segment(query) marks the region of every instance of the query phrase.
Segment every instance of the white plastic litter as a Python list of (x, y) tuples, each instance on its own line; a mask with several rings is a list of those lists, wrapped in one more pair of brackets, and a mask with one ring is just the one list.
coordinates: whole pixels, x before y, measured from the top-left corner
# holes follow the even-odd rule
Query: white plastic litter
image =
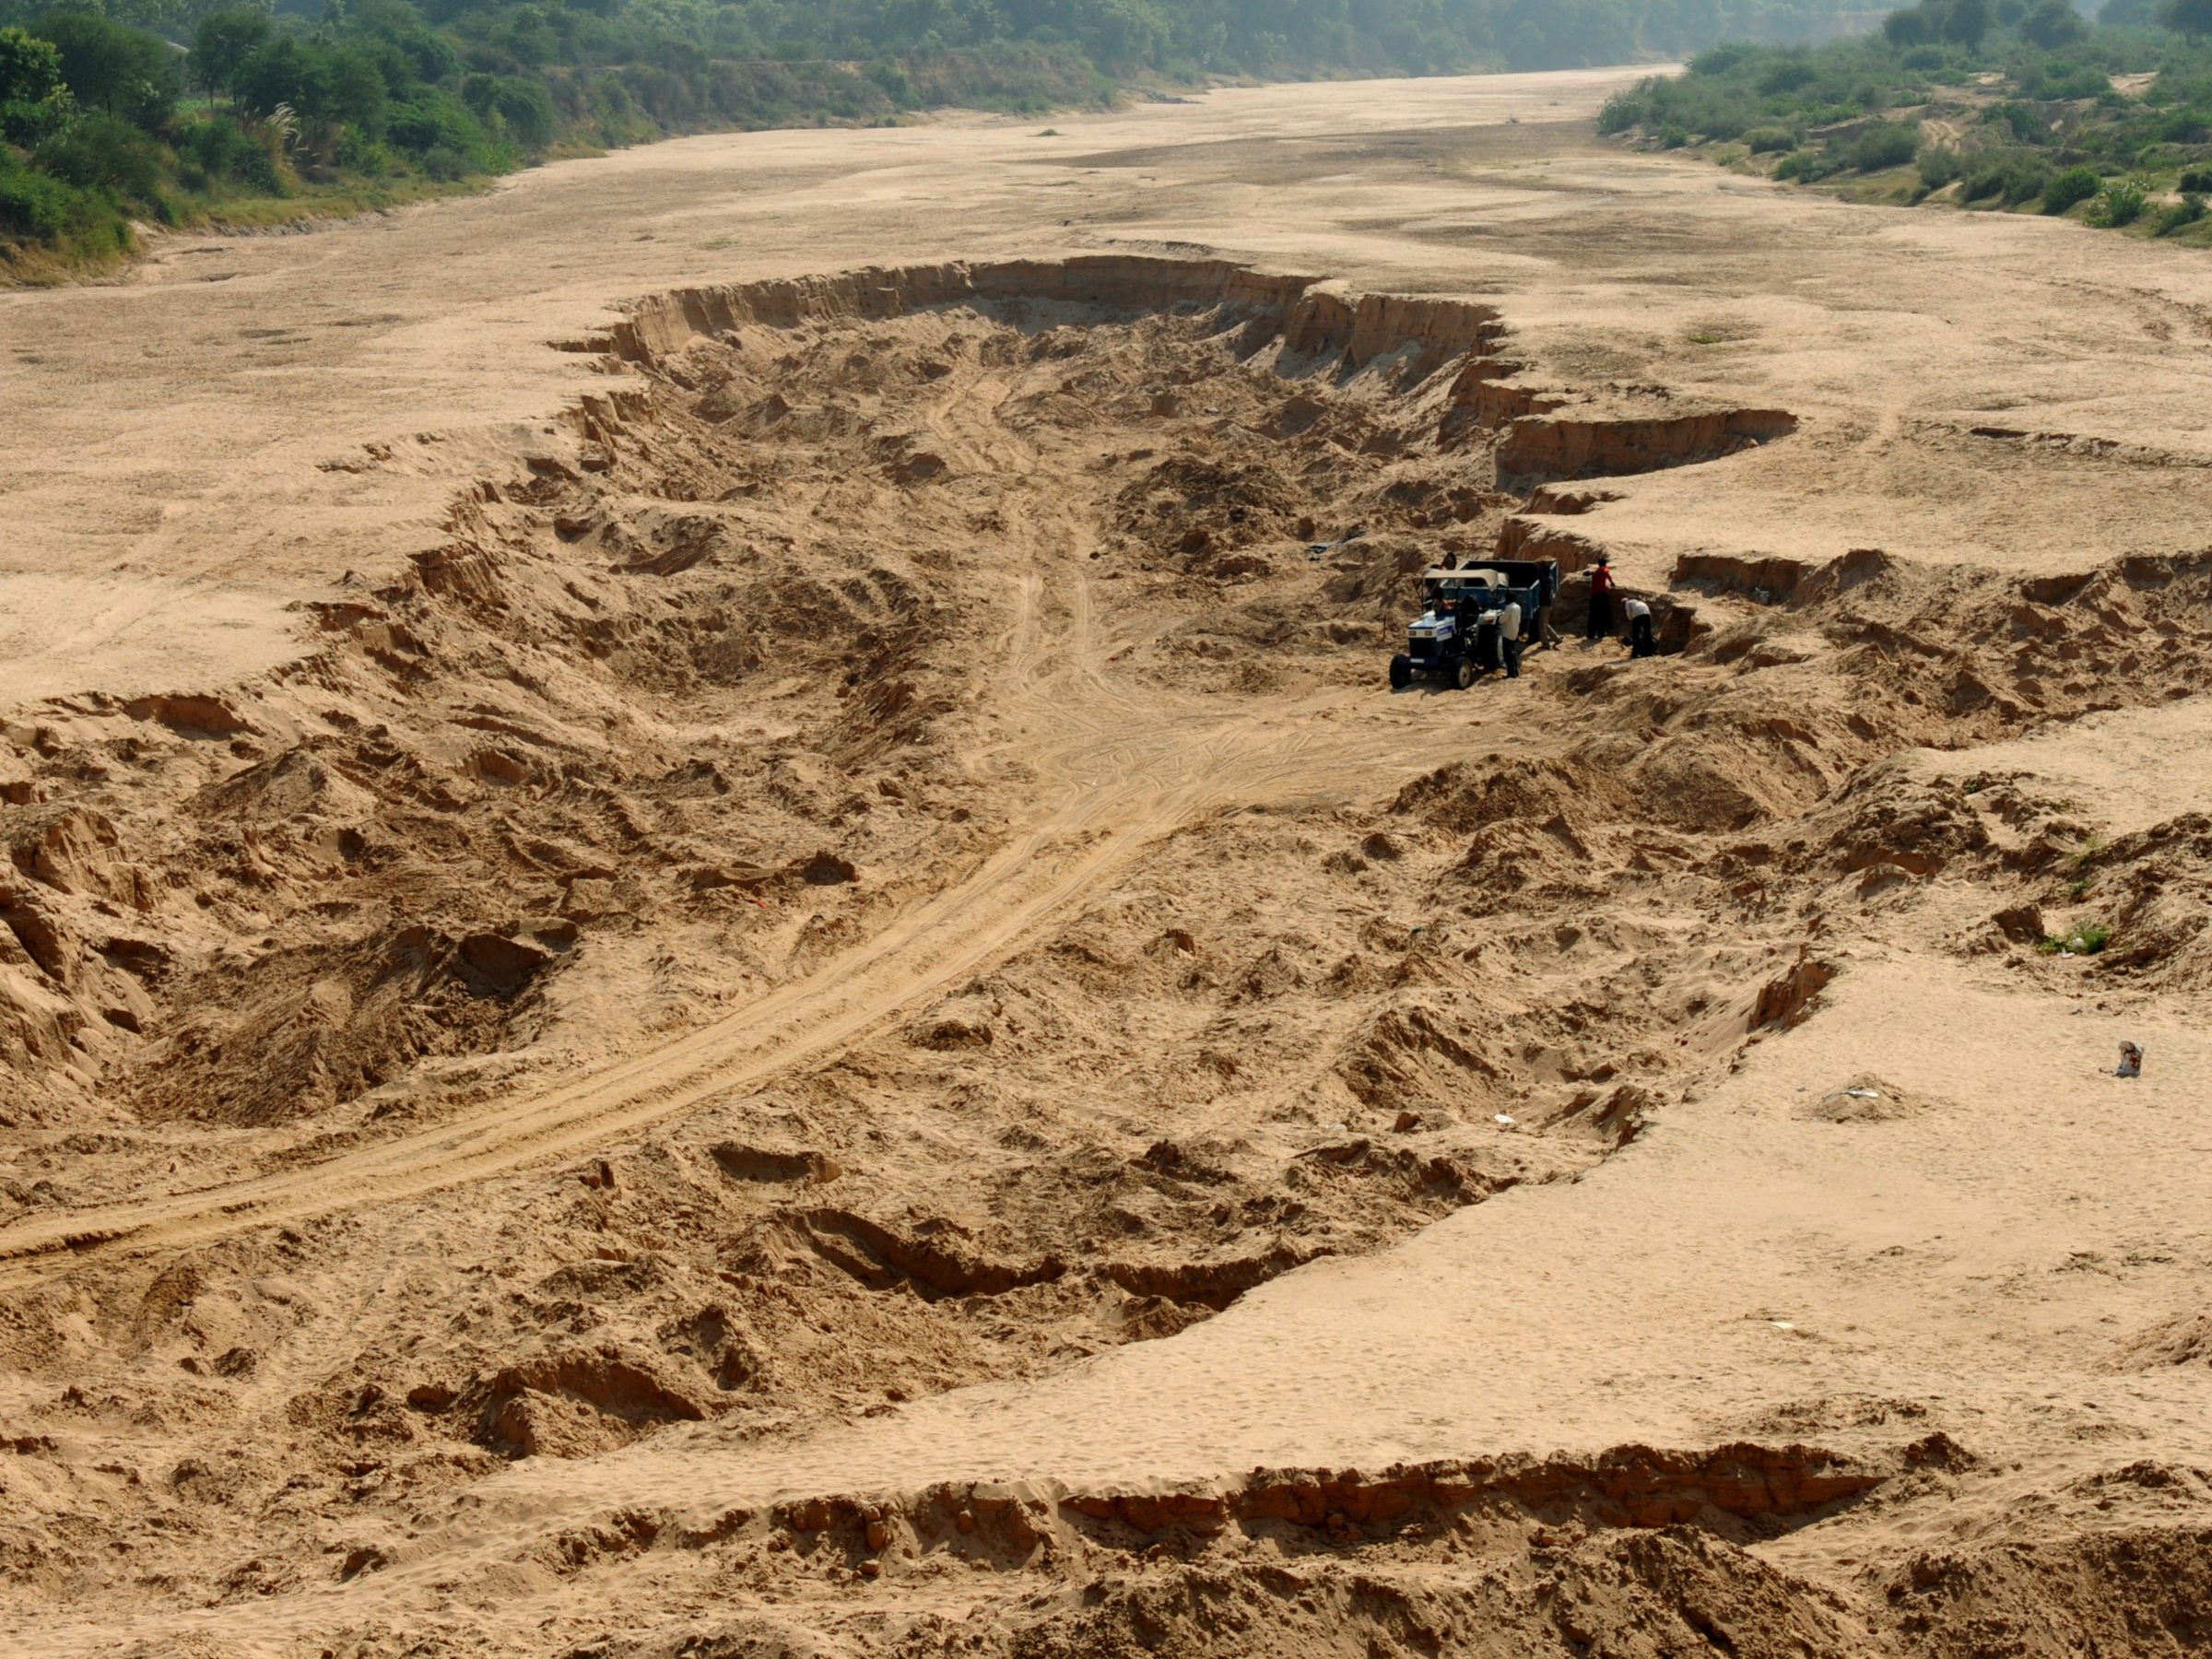
[(1865, 1100), (1878, 1100), (1880, 1096), (1877, 1090), (1865, 1088), (1852, 1088), (1842, 1091), (1850, 1098)]
[(1516, 1121), (1511, 1114), (1500, 1113), (1495, 1115), (1494, 1122), (1502, 1126), (1514, 1126)]

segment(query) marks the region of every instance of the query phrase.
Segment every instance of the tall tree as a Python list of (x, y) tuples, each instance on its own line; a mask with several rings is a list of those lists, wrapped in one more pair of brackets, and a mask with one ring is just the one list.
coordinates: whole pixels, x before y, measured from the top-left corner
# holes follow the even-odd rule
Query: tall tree
[(2159, 12), (2159, 20), (2167, 26), (2185, 35), (2194, 42), (2212, 34), (2212, 0), (2166, 0)]
[(91, 13), (56, 11), (41, 19), (32, 32), (53, 42), (59, 51), (63, 79), (80, 104), (127, 119), (145, 128), (157, 125), (168, 115), (177, 95), (172, 49), (159, 37)]
[(266, 13), (253, 6), (236, 6), (210, 12), (199, 20), (187, 58), (187, 68), (194, 81), (212, 97), (218, 91), (229, 94), (236, 109), (239, 72), (245, 62), (268, 38), (271, 25)]

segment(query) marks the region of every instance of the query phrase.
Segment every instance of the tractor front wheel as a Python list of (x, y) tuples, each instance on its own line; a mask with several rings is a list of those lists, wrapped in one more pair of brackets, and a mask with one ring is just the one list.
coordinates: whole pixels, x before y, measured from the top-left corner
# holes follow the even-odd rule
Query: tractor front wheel
[(1413, 677), (1412, 662), (1407, 655), (1399, 653), (1391, 659), (1388, 673), (1390, 685), (1394, 690), (1402, 690), (1409, 684)]
[(1453, 683), (1455, 688), (1465, 690), (1472, 687), (1476, 678), (1476, 665), (1471, 658), (1464, 655), (1457, 659), (1453, 670)]

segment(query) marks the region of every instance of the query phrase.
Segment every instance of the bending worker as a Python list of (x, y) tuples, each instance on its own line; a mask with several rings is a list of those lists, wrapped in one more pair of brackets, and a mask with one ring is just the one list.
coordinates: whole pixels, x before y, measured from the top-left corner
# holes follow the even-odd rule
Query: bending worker
[(1641, 598), (1630, 595), (1625, 598), (1623, 609), (1627, 620), (1631, 656), (1647, 657), (1657, 655), (1654, 626), (1650, 606)]

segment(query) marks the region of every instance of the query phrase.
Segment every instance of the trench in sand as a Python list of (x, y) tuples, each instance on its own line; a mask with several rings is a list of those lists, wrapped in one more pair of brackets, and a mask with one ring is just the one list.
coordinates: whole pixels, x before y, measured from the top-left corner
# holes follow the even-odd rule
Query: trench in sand
[[(763, 1436), (1173, 1332), (1314, 1255), (1365, 1251), (1508, 1186), (1577, 1173), (1818, 997), (1828, 918), (1911, 903), (1939, 878), (1994, 895), (1960, 950), (2030, 949), (2022, 906), (2059, 908), (2079, 848), (2063, 806), (2011, 782), (1926, 776), (1896, 759), (2186, 689), (2201, 638), (2202, 560), (2133, 560), (2060, 588), (1900, 565), (1873, 552), (1812, 571), (1709, 555), (1660, 595), (1667, 667), (1540, 655), (1518, 686), (1387, 700), (1375, 689), (1415, 572), (1439, 551), (1526, 546), (1578, 565), (1604, 475), (1709, 460), (1788, 432), (1778, 411), (1576, 405), (1523, 387), (1502, 318), (1477, 304), (1366, 296), (1220, 265), (1112, 260), (875, 273), (662, 297), (578, 349), (609, 377), (511, 477), (485, 480), (406, 579), (317, 608), (325, 645), (294, 669), (233, 693), (45, 710), (9, 797), (10, 1038), (34, 1147), (10, 1175), (22, 1377), (105, 1369), (124, 1379), (94, 1418), (156, 1413), (207, 1451), (159, 1501), (55, 1487), (99, 1535), (203, 1531), (304, 1465), (335, 1494), (375, 1476), (392, 1512), (475, 1481), (502, 1459), (601, 1452), (701, 1417)], [(2183, 895), (2136, 880), (2131, 966), (2148, 984), (2195, 972)], [(322, 1530), (307, 1503), (223, 1595), (316, 1583)], [(18, 1536), (9, 1569), (38, 1595), (83, 1591), (92, 1556)], [(2100, 853), (2124, 885), (2187, 834)]]

